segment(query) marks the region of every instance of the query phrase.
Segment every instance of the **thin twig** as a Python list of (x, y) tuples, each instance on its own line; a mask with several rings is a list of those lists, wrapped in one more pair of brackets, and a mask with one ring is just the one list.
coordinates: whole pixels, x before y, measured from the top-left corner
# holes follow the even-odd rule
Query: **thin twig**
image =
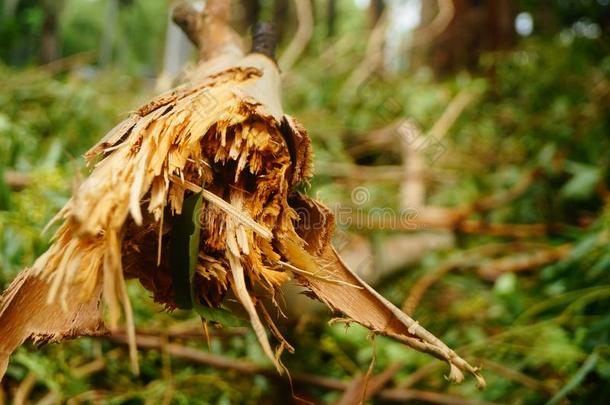
[(426, 291), (446, 274), (454, 269), (477, 263), (485, 256), (490, 256), (499, 254), (508, 250), (523, 249), (524, 244), (520, 243), (506, 244), (496, 244), (495, 243), (475, 247), (475, 248), (459, 253), (424, 275), (415, 282), (411, 288), (408, 295), (403, 304), (402, 310), (408, 314), (413, 314)]
[(504, 206), (513, 201), (522, 195), (527, 191), (539, 172), (539, 170), (535, 169), (525, 173), (514, 186), (507, 190), (477, 200), (472, 206), (472, 210), (480, 212), (483, 211), (488, 211), (492, 209)]
[(18, 191), (25, 188), (31, 184), (32, 178), (30, 174), (20, 172), (10, 171), (6, 171), (4, 174), (4, 182), (11, 190)]
[[(176, 339), (200, 339), (203, 335), (200, 319), (193, 319), (185, 322), (169, 326), (163, 329), (163, 334), (169, 338)], [(249, 330), (245, 327), (232, 327), (230, 328), (213, 328), (209, 330), (209, 335), (216, 337), (229, 337), (242, 336)], [(140, 336), (158, 336), (161, 332), (161, 330), (154, 328), (137, 328), (136, 333)], [(112, 333), (115, 335), (124, 335), (126, 332), (124, 328), (119, 328)]]
[(463, 112), (472, 102), (476, 98), (476, 94), (470, 88), (466, 88), (458, 92), (457, 96), (454, 96), (441, 115), (428, 132), (427, 135), (433, 137), (439, 142), (449, 131)]
[(380, 392), (379, 399), (386, 401), (394, 401), (404, 403), (413, 401), (414, 402), (420, 401), (434, 404), (449, 405), (498, 405), (493, 403), (481, 401), (469, 400), (452, 395), (412, 389), (408, 390), (396, 388), (390, 388)]
[[(50, 391), (38, 401), (34, 404), (37, 405), (55, 405), (59, 403), (60, 403), (61, 399), (60, 395), (56, 392), (54, 391)], [(0, 404), (2, 403), (1, 401)]]
[(72, 370), (73, 376), (77, 378), (83, 378), (92, 374), (94, 374), (106, 368), (107, 363), (104, 358), (98, 358), (83, 365), (79, 366)]
[(350, 382), (339, 401), (336, 402), (336, 405), (358, 405), (372, 398), (380, 392), (386, 385), (390, 383), (394, 376), (399, 372), (402, 366), (399, 362), (391, 365), (383, 371), (370, 379), (366, 385), (366, 389), (363, 397), (363, 389), (365, 385), (365, 375), (361, 375)]
[[(555, 261), (567, 254), (570, 248), (566, 244), (558, 248), (554, 248), (538, 244), (529, 245), (518, 242), (517, 243), (499, 244), (491, 244), (479, 246), (468, 251), (462, 252), (439, 265), (437, 268), (427, 273), (416, 281), (410, 290), (408, 295), (403, 304), (402, 310), (408, 314), (413, 314), (423, 296), (430, 287), (440, 280), (444, 275), (453, 270), (461, 267), (474, 266), (479, 266), (478, 274), (484, 274), (491, 279), (492, 274), (497, 277), (502, 272), (511, 271), (521, 271), (527, 268), (534, 268), (550, 262)], [(511, 251), (521, 251), (528, 248), (543, 249), (543, 252), (528, 253), (528, 257), (533, 258), (525, 262), (519, 261), (520, 267), (516, 266), (512, 267), (504, 266), (504, 268), (490, 267), (484, 264), (480, 264), (484, 257), (488, 257), (493, 256)], [(497, 262), (505, 259), (498, 259)]]
[(501, 275), (505, 273), (513, 273), (522, 272), (541, 267), (560, 260), (569, 255), (573, 248), (572, 244), (566, 244), (553, 248), (542, 251), (505, 257), (481, 264), (476, 272), (486, 280), (493, 281)]
[(402, 310), (409, 315), (413, 315), (418, 305), (426, 291), (446, 274), (460, 264), (459, 258), (454, 260), (450, 260), (442, 264), (432, 271), (427, 273), (416, 281), (410, 290), (402, 306)]
[(368, 42), (365, 56), (362, 61), (353, 71), (342, 87), (341, 93), (344, 98), (351, 98), (357, 90), (367, 79), (381, 64), (383, 60), (383, 45), (385, 41), (385, 35), (388, 24), (387, 13), (387, 8), (378, 20), (370, 35)]
[(397, 386), (400, 388), (406, 389), (413, 387), (440, 367), (440, 363), (436, 362), (429, 362), (429, 363), (421, 367), (417, 370), (409, 375), (404, 381)]
[(547, 383), (538, 381), (530, 376), (505, 366), (505, 365), (485, 359), (480, 359), (482, 366), (488, 370), (496, 373), (508, 379), (516, 382), (524, 386), (534, 390), (540, 391), (552, 396), (557, 392), (557, 389), (551, 386)]
[(419, 28), (415, 31), (413, 39), (406, 48), (401, 51), (404, 53), (410, 49), (415, 47), (424, 45), (429, 43), (444, 32), (455, 17), (455, 9), (454, 0), (437, 0), (439, 11), (433, 20), (426, 26)]
[(364, 135), (359, 136), (355, 134), (349, 136), (356, 138), (365, 138), (354, 145), (347, 148), (347, 153), (353, 157), (357, 157), (370, 152), (374, 148), (381, 148), (388, 147), (394, 144), (400, 128), (405, 122), (405, 118), (400, 118), (383, 127), (375, 129)]
[(294, 64), (305, 50), (313, 34), (314, 22), (311, 0), (294, 0), (297, 14), (298, 26), (296, 34), (280, 58), (278, 63), (283, 71), (288, 71)]
[(24, 405), (28, 402), (28, 398), (37, 380), (37, 376), (31, 371), (21, 382), (15, 392), (13, 402), (11, 402), (15, 405)]

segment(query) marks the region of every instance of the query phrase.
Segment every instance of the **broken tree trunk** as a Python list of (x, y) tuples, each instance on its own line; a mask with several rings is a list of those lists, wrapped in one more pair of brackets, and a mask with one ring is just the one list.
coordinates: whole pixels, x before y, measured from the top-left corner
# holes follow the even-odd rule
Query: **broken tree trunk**
[[(201, 61), (186, 84), (149, 102), (112, 130), (85, 155), (94, 169), (55, 218), (60, 223), (48, 251), (14, 281), (0, 301), (0, 376), (4, 373), (8, 357), (25, 339), (53, 341), (76, 336), (102, 333), (105, 329), (101, 319), (102, 303), (108, 310), (109, 329), (116, 330), (122, 312), (126, 321), (134, 371), (137, 367), (134, 326), (124, 280), (135, 277), (167, 308), (193, 309), (206, 321), (229, 324), (234, 320), (222, 304), (231, 293), (243, 305), (262, 348), (280, 373), (284, 370), (278, 358), (283, 349), (293, 350), (277, 329), (262, 302), (270, 300), (276, 306), (280, 287), (292, 278), (332, 309), (371, 329), (448, 362), (452, 381), (462, 381), (464, 371), (474, 374), (481, 387), (485, 383), (476, 369), (367, 285), (344, 265), (330, 243), (334, 228), (333, 215), (325, 206), (293, 190), (312, 176), (312, 156), (308, 132), (293, 118), (284, 114), (280, 99), (280, 75), (273, 57), (273, 40), (266, 26), (254, 31), (253, 52), (245, 56), (237, 36), (228, 25), (230, 2), (209, 0), (203, 13), (196, 12), (185, 1), (176, 8), (174, 18), (200, 50)], [(265, 329), (265, 325), (281, 345), (274, 354)]]

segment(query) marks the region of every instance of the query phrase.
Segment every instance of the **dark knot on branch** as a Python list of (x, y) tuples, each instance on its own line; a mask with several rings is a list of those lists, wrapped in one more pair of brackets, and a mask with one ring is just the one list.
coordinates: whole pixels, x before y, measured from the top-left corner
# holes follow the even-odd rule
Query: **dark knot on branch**
[(251, 53), (260, 53), (265, 55), (274, 60), (275, 60), (276, 37), (273, 23), (267, 22), (259, 22), (254, 25), (252, 29), (252, 46)]

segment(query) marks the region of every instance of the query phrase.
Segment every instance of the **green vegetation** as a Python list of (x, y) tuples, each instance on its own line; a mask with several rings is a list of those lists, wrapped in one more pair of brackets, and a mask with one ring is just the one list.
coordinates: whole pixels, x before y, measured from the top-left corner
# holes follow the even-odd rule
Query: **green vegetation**
[[(472, 379), (456, 386), (443, 379), (444, 364), (385, 338), (367, 339), (367, 331), (356, 325), (328, 324), (329, 314), (309, 314), (294, 325), (284, 325), (286, 338), (296, 347), (296, 353), (283, 358), (289, 370), (346, 380), (366, 371), (375, 354), (375, 373), (399, 361), (404, 365), (392, 380), (398, 387), (423, 368), (429, 371), (411, 388), (451, 394), (472, 400), (518, 404), (559, 403), (602, 403), (610, 397), (610, 61), (607, 32), (596, 38), (564, 35), (573, 22), (563, 6), (557, 11), (565, 33), (525, 38), (512, 51), (484, 54), (477, 72), (462, 72), (438, 81), (425, 67), (415, 73), (375, 75), (350, 95), (344, 92), (343, 84), (361, 60), (367, 42), (361, 31), (353, 31), (364, 18), (353, 8), (346, 9), (337, 37), (353, 35), (353, 42), (325, 38), (319, 26), (308, 53), (285, 78), (285, 110), (302, 121), (313, 139), (317, 161), (371, 166), (401, 164), (400, 139), (386, 150), (373, 149), (355, 159), (347, 150), (365, 139), (365, 135), (402, 117), (412, 118), (424, 129), (430, 129), (454, 97), (464, 91), (475, 97), (442, 141), (444, 153), (429, 165), (435, 174), (428, 188), (428, 204), (454, 208), (509, 189), (533, 172), (531, 183), (513, 200), (485, 212), (474, 211), (469, 220), (509, 224), (540, 224), (544, 230), (541, 235), (516, 238), (457, 232), (454, 248), (427, 253), (414, 265), (406, 266), (383, 280), (377, 289), (400, 307), (417, 280), (452, 259), (458, 263), (431, 286), (415, 309), (415, 318), (474, 364), (482, 363), (489, 388), (479, 393)], [(4, 65), (0, 66), (0, 173), (19, 171), (31, 174), (31, 181), (24, 189), (13, 190), (0, 175), (0, 285), (3, 289), (21, 269), (30, 265), (46, 249), (50, 232), (42, 235), (41, 230), (69, 197), (73, 184), (87, 174), (81, 155), (129, 111), (155, 94), (146, 80), (125, 72), (150, 74), (158, 64), (166, 18), (165, 2), (134, 1), (122, 11), (116, 65), (91, 72), (84, 66), (59, 71), (33, 66), (35, 50), (23, 57), (18, 50), (41, 29), (35, 5), (0, 29)], [(141, 376), (131, 375), (127, 347), (107, 339), (86, 338), (38, 349), (23, 347), (14, 357), (2, 386), (7, 399), (29, 376), (36, 379), (29, 398), (39, 399), (52, 394), (57, 401), (118, 404), (161, 403), (191, 404), (278, 403), (290, 395), (290, 386), (266, 377), (208, 367), (175, 358), (162, 350), (141, 350)], [(372, 193), (365, 208), (384, 207), (399, 209), (399, 181), (369, 181), (320, 173), (307, 192), (327, 202), (349, 205), (352, 188), (365, 185)], [(101, 33), (102, 2), (70, 0), (61, 26), (66, 55), (96, 49)], [(180, 325), (198, 326), (194, 316), (187, 312), (164, 313), (138, 284), (129, 285), (138, 328), (163, 334)], [(205, 339), (185, 339), (183, 345), (269, 367), (252, 331), (232, 334), (213, 334), (208, 348)], [(501, 257), (510, 258), (524, 251), (523, 247), (566, 248), (566, 255), (543, 265), (486, 276), (479, 270)], [(295, 382), (296, 394), (331, 404), (340, 393)], [(377, 249), (393, 232), (359, 229)], [(481, 246), (502, 245), (498, 252), (486, 256)], [(583, 7), (584, 15), (595, 21), (597, 13)], [(332, 45), (333, 56), (320, 57)], [(477, 260), (459, 260), (470, 253)], [(516, 239), (524, 245), (514, 249)]]

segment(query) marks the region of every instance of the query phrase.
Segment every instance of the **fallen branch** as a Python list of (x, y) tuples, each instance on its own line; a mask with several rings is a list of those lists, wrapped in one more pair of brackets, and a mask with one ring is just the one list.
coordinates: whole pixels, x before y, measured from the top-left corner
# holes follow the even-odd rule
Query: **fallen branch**
[[(474, 203), (455, 208), (431, 207), (420, 207), (408, 221), (401, 221), (397, 218), (374, 218), (358, 213), (350, 220), (356, 229), (374, 230), (379, 229), (391, 231), (411, 232), (425, 230), (454, 230), (466, 234), (482, 234), (499, 237), (528, 238), (546, 236), (549, 232), (561, 230), (562, 226), (558, 224), (551, 227), (545, 224), (496, 224), (472, 220), (464, 220), (464, 218), (474, 213), (482, 213), (502, 206), (516, 199), (526, 191), (536, 175), (537, 171), (531, 171), (509, 190), (480, 199)], [(348, 177), (365, 181), (393, 181), (402, 179), (404, 175), (403, 167), (397, 166), (363, 166), (325, 162), (319, 164), (319, 173), (336, 177)], [(31, 185), (31, 175), (27, 173), (5, 171), (5, 182), (12, 190), (17, 191)]]
[(362, 230), (379, 230), (403, 232), (417, 232), (427, 230), (444, 230), (455, 231), (465, 234), (482, 234), (496, 237), (529, 238), (542, 237), (553, 231), (558, 231), (563, 228), (559, 223), (551, 227), (546, 224), (514, 224), (508, 223), (502, 224), (473, 220), (464, 220), (464, 209), (437, 207), (432, 212), (427, 205), (424, 209), (414, 210), (408, 218), (390, 217), (386, 215), (370, 215), (360, 211), (353, 212), (347, 220), (353, 229)]
[(412, 214), (407, 218), (388, 217), (387, 215), (371, 216), (357, 211), (350, 220), (356, 229), (378, 229), (408, 232), (432, 229), (439, 229), (452, 230), (466, 234), (485, 234), (490, 236), (523, 238), (544, 236), (550, 232), (560, 230), (563, 226), (558, 224), (550, 226), (545, 224), (498, 224), (466, 219), (471, 215), (476, 213), (480, 214), (503, 206), (515, 200), (527, 191), (538, 171), (534, 169), (525, 175), (510, 189), (479, 199), (473, 203), (467, 203), (459, 207), (450, 208), (431, 206), (413, 207)]
[[(285, 375), (279, 375), (274, 369), (262, 366), (246, 361), (213, 354), (174, 343), (166, 343), (159, 337), (137, 335), (136, 340), (139, 349), (164, 350), (174, 358), (223, 370), (235, 371), (243, 375), (262, 375), (276, 381), (289, 382), (289, 377)], [(401, 402), (405, 397), (409, 400), (440, 404), (489, 405), (488, 403), (469, 401), (453, 395), (437, 394), (427, 391), (398, 388), (388, 388), (377, 391), (377, 396), (382, 400)], [(293, 383), (316, 386), (320, 388), (332, 390), (345, 391), (349, 389), (352, 383), (338, 379), (305, 373), (293, 373), (289, 376)], [(112, 335), (104, 336), (104, 338), (118, 344), (125, 345), (129, 343), (124, 335)], [(378, 384), (384, 383), (391, 371), (384, 375), (379, 375)], [(389, 369), (393, 372), (393, 368)]]
[(411, 374), (403, 381), (396, 387), (399, 388), (406, 389), (414, 386), (439, 368), (437, 362), (431, 362), (421, 367)]
[(26, 173), (11, 171), (5, 171), (4, 174), (4, 182), (11, 190), (18, 191), (23, 189), (30, 185), (32, 180), (31, 175)]
[[(164, 336), (173, 339), (201, 339), (205, 333), (201, 325), (201, 320), (198, 318), (199, 327), (194, 327), (188, 326), (182, 327), (170, 326), (162, 331), (150, 328), (138, 328), (135, 333), (139, 336)], [(231, 337), (242, 336), (246, 334), (249, 329), (245, 327), (233, 327), (229, 328), (209, 328), (208, 331), (209, 336), (214, 337)], [(113, 331), (113, 336), (127, 336), (125, 328), (119, 328), (115, 331)]]
[[(434, 137), (434, 139), (440, 141), (450, 130), (466, 108), (474, 102), (479, 95), (471, 89), (465, 88), (460, 91), (450, 100), (445, 109), (424, 137)], [(397, 141), (400, 141), (401, 129), (408, 122), (404, 118), (400, 118), (381, 128), (376, 129), (365, 135), (363, 140), (348, 148), (347, 151), (351, 156), (357, 157), (365, 153), (369, 153), (372, 148), (380, 148), (393, 147)]]
[(387, 389), (380, 392), (379, 397), (381, 400), (388, 401), (392, 401), (404, 403), (412, 401), (419, 401), (433, 404), (450, 405), (497, 405), (499, 404), (482, 401), (469, 400), (452, 395), (412, 389), (407, 390), (403, 389), (395, 388), (393, 389)]
[[(404, 209), (411, 208), (417, 209), (421, 207), (425, 206), (427, 193), (425, 177), (421, 174), (430, 171), (424, 155), (425, 151), (420, 148), (417, 142), (403, 140), (400, 144), (402, 153), (403, 179), (400, 185), (400, 207)], [(415, 127), (411, 129), (414, 133), (412, 138), (416, 139), (421, 138), (421, 134), (420, 129)]]
[(443, 277), (447, 273), (459, 267), (477, 263), (484, 256), (494, 255), (516, 247), (518, 249), (524, 245), (518, 242), (517, 244), (492, 244), (480, 246), (465, 252), (461, 252), (448, 260), (442, 263), (431, 271), (427, 272), (414, 283), (409, 292), (402, 306), (403, 311), (408, 314), (413, 314), (423, 296), (429, 288)]
[(559, 261), (569, 255), (573, 248), (572, 244), (565, 244), (557, 247), (537, 252), (505, 257), (481, 264), (477, 270), (478, 275), (484, 279), (490, 281), (494, 281), (501, 275), (507, 273), (513, 273), (522, 272), (542, 267), (549, 264)]
[(426, 291), (446, 274), (458, 266), (460, 262), (464, 260), (463, 257), (460, 261), (460, 259), (449, 260), (442, 264), (432, 271), (427, 273), (416, 281), (411, 288), (402, 306), (403, 311), (408, 314), (413, 314)]
[(481, 359), (483, 365), (485, 369), (498, 374), (510, 380), (518, 383), (528, 388), (548, 394), (551, 397), (557, 393), (558, 389), (546, 383), (538, 381), (530, 376), (507, 367), (500, 363), (484, 359)]
[[(475, 267), (478, 274), (486, 280), (493, 280), (503, 273), (523, 271), (545, 265), (561, 259), (571, 251), (571, 245), (563, 245), (555, 248), (538, 244), (531, 245), (518, 242), (507, 244), (492, 244), (480, 246), (459, 254), (443, 263), (417, 280), (411, 288), (403, 304), (402, 309), (406, 314), (413, 314), (426, 291), (446, 274), (455, 269), (466, 267)], [(524, 250), (543, 249), (541, 252), (527, 253), (489, 261), (490, 264), (483, 262), (484, 258), (501, 254), (505, 254), (509, 251), (522, 251)]]
[(394, 376), (399, 372), (402, 367), (401, 363), (395, 363), (380, 373), (372, 377), (367, 380), (367, 375), (361, 375), (351, 381), (344, 391), (343, 395), (335, 405), (358, 405), (364, 403), (378, 394), (386, 385), (390, 383)]

